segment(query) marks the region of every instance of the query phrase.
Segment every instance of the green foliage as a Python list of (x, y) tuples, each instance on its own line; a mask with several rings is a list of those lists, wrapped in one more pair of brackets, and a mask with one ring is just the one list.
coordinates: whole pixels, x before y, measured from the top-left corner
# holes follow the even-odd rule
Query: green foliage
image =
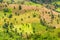
[(8, 18), (12, 18), (12, 14), (10, 14)]
[(23, 9), (22, 8), (19, 4), (19, 10)]
[(10, 9), (6, 8), (5, 7), (4, 12), (9, 12), (9, 10)]
[(10, 23), (10, 29), (14, 28), (14, 27), (13, 23)]
[(60, 13), (60, 1), (58, 0), (56, 2), (52, 2), (52, 3), (55, 7), (55, 11)]
[(36, 14), (33, 14), (33, 17), (36, 17)]
[(54, 1), (51, 0), (29, 0), (36, 3), (50, 3)]
[(4, 23), (3, 28), (7, 28), (6, 29), (8, 28), (8, 23)]
[[(39, 23), (32, 23), (33, 32), (34, 30), (35, 32), (34, 33), (29, 35), (29, 36), (26, 34), (27, 37), (25, 38), (23, 38), (23, 34), (24, 36), (23, 32), (18, 33), (18, 32), (17, 28), (16, 27), (14, 32), (12, 29), (11, 30), (5, 29), (3, 30), (5, 31), (0, 31), (0, 36), (1, 40), (58, 40), (59, 37), (60, 39), (60, 29), (57, 29), (52, 27), (47, 28), (48, 27), (44, 26)], [(28, 24), (25, 25), (25, 23), (22, 27), (24, 26), (25, 27), (29, 25), (29, 29), (30, 27), (30, 25)], [(5, 24), (5, 28), (9, 27), (7, 25), (9, 24), (5, 23), (4, 26)], [(13, 28), (12, 24), (13, 26), (13, 23), (10, 23), (11, 29), (12, 27)], [(22, 28), (19, 28), (19, 30), (22, 30)], [(55, 30), (51, 32), (52, 31), (48, 31), (51, 30)], [(46, 32), (46, 28), (48, 29)]]
[(21, 21), (23, 21), (23, 18), (21, 18)]
[(12, 10), (8, 8), (5, 8), (3, 9), (4, 13), (11, 13), (12, 11)]
[(58, 32), (58, 38), (60, 38), (60, 32)]
[[(21, 24), (20, 23), (20, 21), (17, 21), (21, 19), (19, 19), (20, 18), (20, 15), (19, 14), (20, 13), (15, 12), (15, 15), (14, 15), (10, 14), (8, 16), (8, 18), (8, 20), (4, 19), (4, 22), (2, 26), (2, 28), (0, 28), (1, 29), (3, 29), (3, 31), (0, 30), (0, 40), (60, 40), (59, 37), (60, 39), (60, 30), (59, 32), (60, 29), (57, 29), (54, 25), (54, 27), (50, 25), (47, 25), (45, 19), (42, 20), (41, 18), (38, 24), (38, 22), (36, 23), (32, 22), (34, 23), (28, 23), (24, 24), (24, 23)], [(38, 0), (32, 0), (30, 1), (34, 1), (32, 2), (28, 2), (25, 4), (30, 5), (35, 5), (37, 8), (38, 3), (37, 5), (34, 3), (33, 2), (39, 2), (41, 1), (43, 3), (44, 2), (45, 3), (50, 3), (52, 1), (50, 0), (49, 2), (49, 0), (46, 2), (46, 0), (40, 0), (36, 1)], [(13, 11), (9, 8), (5, 8), (3, 10), (5, 14), (3, 15), (6, 16), (7, 16), (7, 14), (5, 13), (11, 13)], [(37, 17), (37, 14), (33, 13), (35, 14), (32, 14), (31, 16), (29, 14), (28, 18), (31, 18), (32, 15), (33, 17)], [(23, 17), (21, 16), (22, 17), (21, 20), (21, 21), (24, 22), (24, 19), (27, 17)], [(13, 21), (14, 20), (15, 22), (16, 20), (19, 24), (17, 24), (15, 25)], [(51, 18), (54, 19), (54, 15), (52, 14), (51, 13)], [(19, 10), (23, 9), (21, 8), (23, 7), (19, 5)], [(6, 22), (8, 21), (11, 21), (9, 23), (4, 23)], [(15, 0), (11, 0), (13, 4), (14, 1)], [(60, 15), (57, 16), (60, 18)], [(9, 20), (9, 19), (10, 17), (12, 19)], [(50, 12), (47, 13), (50, 14)], [(3, 22), (3, 20), (1, 20), (2, 22)], [(19, 15), (19, 16), (17, 16), (16, 15)], [(7, 7), (7, 5), (5, 6)], [(23, 4), (23, 3), (22, 2), (22, 4)], [(39, 5), (39, 7), (40, 7), (40, 6)], [(14, 8), (15, 10), (15, 7)], [(30, 12), (30, 11), (29, 10), (29, 12)], [(35, 11), (34, 10), (34, 12), (35, 12)], [(23, 13), (23, 15), (24, 15), (24, 14)], [(39, 13), (39, 15), (40, 15), (40, 14)], [(5, 18), (6, 18), (7, 17), (5, 17)], [(17, 18), (18, 17), (19, 17), (19, 18)], [(1, 17), (1, 19), (2, 19), (2, 18)], [(13, 19), (14, 18), (16, 19)], [(31, 19), (31, 20), (32, 20), (33, 19)], [(27, 21), (27, 20), (26, 19), (26, 21)], [(57, 21), (58, 21), (58, 20), (57, 19)]]
[(1, 4), (3, 1), (4, 0), (0, 0)]
[(30, 18), (30, 16), (27, 17)]

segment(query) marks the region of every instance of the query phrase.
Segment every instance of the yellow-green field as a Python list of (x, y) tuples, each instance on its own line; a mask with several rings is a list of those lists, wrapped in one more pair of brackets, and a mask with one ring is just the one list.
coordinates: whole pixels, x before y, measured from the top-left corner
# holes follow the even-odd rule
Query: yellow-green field
[[(55, 10), (50, 9), (49, 9), (45, 7), (41, 4), (35, 3), (30, 1), (22, 0), (23, 1), (19, 0), (13, 0), (16, 2), (12, 3), (14, 2), (11, 2), (11, 0), (3, 0), (2, 4), (1, 2), (0, 5), (0, 40), (60, 40), (60, 14), (59, 13), (54, 11)], [(60, 12), (60, 8), (57, 8), (59, 9), (55, 9), (58, 11), (59, 10)], [(59, 3), (60, 2), (56, 3), (59, 4)]]

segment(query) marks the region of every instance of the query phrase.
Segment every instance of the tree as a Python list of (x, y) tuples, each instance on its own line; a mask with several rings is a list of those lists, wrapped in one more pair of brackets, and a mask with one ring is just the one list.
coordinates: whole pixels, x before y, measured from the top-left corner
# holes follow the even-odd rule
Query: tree
[(59, 24), (59, 20), (57, 18), (57, 24)]
[(53, 21), (54, 17), (54, 14), (51, 14), (51, 18)]
[(60, 32), (58, 32), (58, 38), (60, 38)]
[(20, 4), (19, 6), (19, 10), (23, 9), (22, 8)]
[(13, 23), (10, 23), (10, 29), (14, 28), (14, 27)]
[(58, 14), (58, 18), (60, 18), (60, 14)]
[(15, 15), (17, 16), (21, 15), (19, 13), (15, 12)]
[(4, 19), (4, 22), (6, 22), (6, 19)]
[(4, 13), (4, 16), (6, 16), (6, 13)]
[(21, 30), (21, 28), (18, 29)]
[(33, 17), (36, 17), (36, 14), (34, 12)]
[(6, 7), (7, 7), (6, 3), (5, 6)]
[(4, 8), (3, 11), (5, 12), (9, 12), (9, 9), (8, 8)]
[(8, 23), (4, 23), (3, 28), (6, 28), (7, 29), (9, 25)]
[(3, 1), (4, 0), (0, 0), (1, 4)]
[(21, 21), (23, 21), (23, 18), (21, 18)]
[(27, 17), (30, 18), (30, 16)]
[(12, 14), (10, 14), (8, 18), (12, 18)]
[(14, 20), (16, 21), (16, 17)]
[(15, 28), (15, 33), (17, 33), (17, 28)]
[(44, 26), (46, 26), (47, 25), (45, 19), (41, 20), (43, 19), (40, 19), (40, 23)]

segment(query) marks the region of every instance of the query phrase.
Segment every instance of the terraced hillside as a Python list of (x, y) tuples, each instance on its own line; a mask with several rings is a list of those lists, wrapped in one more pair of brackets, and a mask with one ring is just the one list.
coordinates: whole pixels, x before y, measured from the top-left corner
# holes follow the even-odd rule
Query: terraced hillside
[(49, 9), (40, 4), (34, 3), (30, 1), (26, 1), (23, 3), (7, 3), (6, 0), (3, 1), (5, 2), (0, 3), (0, 39), (3, 40), (60, 40), (60, 14), (57, 12), (51, 9)]

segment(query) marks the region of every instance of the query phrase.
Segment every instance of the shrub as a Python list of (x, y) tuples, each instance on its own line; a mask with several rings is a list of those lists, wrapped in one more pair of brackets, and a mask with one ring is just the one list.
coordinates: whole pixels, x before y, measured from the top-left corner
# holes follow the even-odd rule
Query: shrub
[(57, 24), (59, 24), (59, 20), (57, 18)]
[(3, 11), (5, 12), (9, 12), (9, 9), (8, 8), (4, 8)]
[(6, 19), (4, 19), (4, 22), (6, 22)]
[(21, 28), (18, 29), (21, 30)]
[(50, 14), (50, 12), (47, 13)]
[(40, 19), (40, 21), (41, 25), (45, 26), (46, 24), (45, 18), (44, 20)]
[(21, 21), (23, 21), (23, 18), (21, 18)]
[(15, 12), (15, 15), (17, 16), (21, 15), (19, 13)]
[(15, 28), (15, 33), (17, 33), (17, 28)]
[(5, 6), (6, 7), (7, 7), (6, 3)]
[(23, 9), (22, 8), (20, 4), (19, 6), (19, 10)]
[(0, 0), (1, 4), (3, 1), (4, 0)]
[(60, 32), (58, 32), (58, 38), (60, 38)]
[(13, 23), (10, 23), (10, 29), (14, 28), (14, 27)]
[(6, 16), (6, 13), (4, 13), (4, 16)]
[(33, 33), (35, 33), (35, 28), (33, 26)]
[(16, 21), (16, 17), (14, 20)]
[(12, 11), (12, 10), (8, 8), (4, 8), (3, 10), (6, 14), (6, 12), (11, 13)]
[(58, 18), (60, 18), (60, 14), (58, 14)]
[(12, 18), (12, 14), (10, 14), (8, 18)]
[(33, 17), (36, 17), (36, 14), (33, 14)]
[(9, 23), (4, 23), (3, 28), (6, 28), (7, 29), (9, 25), (7, 24)]
[(30, 16), (27, 17), (30, 18)]

